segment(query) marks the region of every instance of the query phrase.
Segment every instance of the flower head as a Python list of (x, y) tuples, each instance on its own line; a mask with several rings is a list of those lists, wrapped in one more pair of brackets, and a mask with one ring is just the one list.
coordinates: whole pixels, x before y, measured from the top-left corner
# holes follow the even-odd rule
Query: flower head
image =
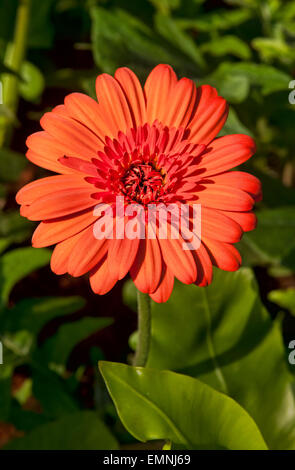
[[(229, 272), (239, 268), (241, 261), (240, 256), (233, 244), (240, 240), (243, 232), (254, 229), (256, 222), (255, 215), (251, 211), (255, 201), (261, 197), (261, 187), (258, 179), (248, 173), (230, 170), (250, 158), (255, 151), (255, 143), (249, 136), (239, 134), (216, 138), (227, 118), (228, 108), (224, 99), (218, 95), (215, 89), (207, 85), (197, 88), (191, 80), (183, 78), (179, 81), (169, 65), (157, 65), (149, 75), (143, 89), (134, 73), (126, 68), (117, 69), (114, 78), (106, 74), (99, 75), (96, 82), (98, 102), (83, 94), (73, 93), (66, 97), (64, 103), (42, 117), (41, 125), (44, 130), (31, 135), (27, 141), (28, 148), (27, 157), (31, 162), (59, 174), (32, 182), (19, 191), (16, 198), (21, 207), (21, 214), (31, 220), (42, 221), (34, 232), (32, 242), (35, 247), (55, 245), (51, 261), (51, 269), (58, 274), (69, 273), (75, 277), (89, 272), (91, 287), (95, 293), (104, 294), (129, 272), (137, 288), (159, 302), (166, 301), (172, 292), (175, 277), (186, 284), (209, 285), (212, 279), (212, 264)], [(160, 238), (158, 220), (152, 227), (153, 236), (138, 237), (116, 236), (95, 237), (95, 224), (103, 218), (106, 232), (115, 231), (110, 214), (95, 211), (97, 204), (114, 208), (119, 196), (124, 198), (124, 208), (136, 204), (142, 209), (145, 236), (151, 225), (147, 217), (148, 207), (162, 207), (201, 204), (201, 237), (197, 249), (183, 249), (184, 235), (173, 223), (172, 216), (168, 217), (168, 235)], [(124, 224), (130, 222), (135, 216), (123, 214)]]

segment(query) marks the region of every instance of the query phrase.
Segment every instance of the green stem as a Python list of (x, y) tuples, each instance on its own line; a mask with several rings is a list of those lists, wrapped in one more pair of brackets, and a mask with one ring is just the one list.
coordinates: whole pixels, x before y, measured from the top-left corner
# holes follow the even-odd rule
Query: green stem
[(150, 343), (151, 331), (151, 300), (148, 294), (144, 294), (137, 290), (138, 316), (138, 342), (136, 352), (133, 363), (134, 366), (144, 367), (147, 361)]
[[(19, 76), (22, 64), (24, 60), (26, 51), (27, 39), (31, 2), (31, 0), (19, 0), (17, 10), (14, 34), (13, 42), (7, 46), (7, 48), (4, 60), (4, 64), (12, 70), (16, 74), (3, 74), (3, 78), (2, 82), (3, 86), (3, 103), (10, 112), (15, 113), (17, 109), (18, 99), (18, 92)], [(9, 128), (11, 122), (11, 118), (1, 116), (0, 129), (0, 147), (2, 147), (6, 139)]]

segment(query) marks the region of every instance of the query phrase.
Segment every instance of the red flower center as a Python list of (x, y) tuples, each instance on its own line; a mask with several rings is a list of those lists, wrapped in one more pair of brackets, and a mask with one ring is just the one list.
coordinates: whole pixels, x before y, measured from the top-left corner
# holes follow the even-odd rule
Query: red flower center
[(146, 163), (132, 164), (127, 170), (121, 180), (121, 192), (126, 198), (128, 202), (136, 202), (144, 205), (156, 201), (159, 196), (163, 194), (164, 190), (164, 177), (161, 172), (155, 166), (153, 162)]
[(117, 138), (106, 137), (103, 151), (97, 152), (99, 158), (93, 158), (91, 164), (75, 157), (63, 157), (59, 161), (67, 166), (91, 175), (85, 178), (89, 183), (93, 184), (98, 191), (92, 194), (92, 197), (106, 203), (116, 202), (116, 195), (122, 195), (126, 198), (125, 203), (135, 203), (145, 205), (152, 203), (160, 203), (169, 204), (175, 202), (184, 202), (196, 198), (195, 193), (198, 189), (198, 177), (204, 170), (200, 165), (201, 158), (206, 149), (205, 145), (194, 144), (188, 140), (184, 129), (169, 128), (156, 121), (152, 125), (146, 124), (135, 129), (131, 129), (125, 133), (119, 132)]

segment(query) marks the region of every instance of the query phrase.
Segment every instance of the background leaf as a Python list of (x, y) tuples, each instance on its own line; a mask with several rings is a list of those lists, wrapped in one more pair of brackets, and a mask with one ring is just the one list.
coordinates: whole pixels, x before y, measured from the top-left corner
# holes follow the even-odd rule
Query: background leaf
[(33, 381), (33, 396), (39, 401), (44, 414), (50, 418), (57, 418), (74, 412), (78, 410), (78, 402), (72, 397), (67, 389), (65, 384), (59, 376), (53, 372), (42, 367), (37, 358), (37, 360), (33, 362), (33, 373), (32, 377)]
[(32, 63), (28, 62), (24, 62), (21, 69), (21, 76), (22, 80), (20, 83), (19, 88), (21, 96), (28, 101), (34, 102), (38, 100), (43, 92), (45, 85), (45, 80), (41, 72), (38, 67), (37, 67)]
[(9, 450), (71, 450), (74, 448), (77, 450), (114, 450), (118, 448), (117, 442), (100, 419), (95, 412), (89, 411), (79, 411), (71, 415), (66, 416), (54, 422), (42, 425), (22, 438), (16, 439), (5, 448)]
[(205, 66), (205, 62), (201, 51), (189, 35), (182, 31), (174, 20), (170, 17), (166, 15), (158, 13), (155, 17), (155, 25), (158, 32), (166, 39), (181, 50), (185, 54), (191, 59), (199, 66), (203, 69)]
[(42, 356), (46, 358), (48, 362), (52, 362), (58, 364), (66, 364), (68, 358), (74, 346), (92, 334), (109, 325), (112, 323), (112, 319), (108, 318), (90, 318), (84, 318), (75, 322), (68, 323), (61, 326), (56, 334), (51, 338), (47, 340), (41, 351)]
[(0, 181), (5, 182), (10, 182), (17, 181), (27, 164), (27, 161), (23, 154), (18, 153), (6, 148), (0, 148)]
[(209, 42), (205, 43), (200, 47), (203, 52), (209, 53), (214, 56), (222, 56), (230, 54), (244, 60), (250, 59), (252, 54), (251, 50), (247, 44), (236, 36), (229, 35), (218, 38), (219, 39), (214, 39)]
[(295, 315), (295, 288), (291, 288), (284, 290), (280, 289), (271, 291), (268, 296), (269, 300), (276, 303), (277, 304), (281, 307), (289, 310), (292, 315)]
[(57, 317), (71, 314), (79, 310), (85, 306), (85, 300), (78, 296), (72, 297), (54, 297), (32, 298), (24, 299), (18, 303), (6, 312), (5, 323), (5, 329), (8, 331), (14, 331), (27, 329), (33, 333), (37, 334), (46, 323)]
[(243, 236), (243, 243), (249, 245), (254, 251), (259, 252), (265, 263), (270, 263), (281, 264), (294, 270), (295, 270), (295, 241), (294, 237), (295, 225), (295, 207), (280, 207), (280, 208), (260, 210), (258, 214), (258, 224), (256, 230)]
[(36, 249), (28, 247), (29, 248), (19, 248), (3, 255), (0, 259), (0, 297), (3, 302), (7, 301), (10, 292), (13, 286), (20, 280), (35, 270), (48, 264), (51, 254), (50, 250), (44, 249)]

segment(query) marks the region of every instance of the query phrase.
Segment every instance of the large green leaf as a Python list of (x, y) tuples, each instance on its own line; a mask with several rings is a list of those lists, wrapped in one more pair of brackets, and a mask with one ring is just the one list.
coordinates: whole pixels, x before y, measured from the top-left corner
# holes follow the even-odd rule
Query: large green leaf
[(100, 369), (121, 419), (128, 431), (137, 439), (143, 441), (159, 439), (171, 440), (174, 444), (184, 446), (189, 449), (266, 449), (265, 444), (260, 432), (253, 420), (235, 401), (198, 380), (193, 378), (168, 371), (161, 371), (154, 369), (134, 367), (116, 363), (103, 362), (100, 365)]
[(72, 350), (76, 345), (88, 337), (92, 334), (109, 325), (113, 322), (111, 318), (96, 318), (88, 317), (77, 321), (62, 325), (54, 336), (47, 340), (42, 349), (42, 357), (46, 358), (47, 362), (52, 363), (65, 365)]
[(51, 251), (47, 249), (36, 249), (29, 247), (25, 248), (18, 248), (3, 255), (0, 259), (0, 299), (4, 302), (6, 302), (13, 287), (17, 282), (35, 270), (40, 268), (48, 264), (51, 255)]
[(105, 425), (98, 417), (96, 412), (90, 411), (79, 411), (70, 415), (63, 417), (56, 421), (42, 425), (36, 428), (30, 433), (21, 438), (16, 439), (5, 447), (5, 449), (14, 450), (107, 450), (114, 450), (118, 448), (116, 440)]
[(246, 409), (258, 425), (266, 441), (270, 448), (295, 448), (295, 408), (291, 385), (291, 377), (287, 369), (284, 349), (279, 324), (272, 321), (261, 303), (252, 272), (245, 268), (235, 273), (215, 272), (213, 283), (207, 288), (177, 284), (170, 299), (164, 304), (153, 304), (152, 343), (147, 367), (156, 367), (162, 369), (172, 369), (196, 377), (232, 397)]

